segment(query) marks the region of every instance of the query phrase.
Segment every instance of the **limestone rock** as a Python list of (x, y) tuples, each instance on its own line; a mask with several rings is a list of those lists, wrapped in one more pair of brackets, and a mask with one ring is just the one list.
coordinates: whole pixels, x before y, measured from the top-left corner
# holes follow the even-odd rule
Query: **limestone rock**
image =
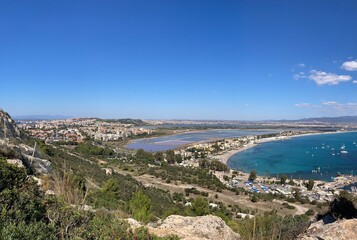
[(186, 217), (175, 215), (171, 215), (164, 220), (162, 224), (157, 227), (148, 227), (150, 233), (160, 236), (177, 235), (180, 239), (187, 240), (215, 240), (219, 239), (232, 240), (240, 239), (240, 235), (227, 226), (224, 221), (220, 218), (216, 216), (210, 215), (198, 217)]
[(322, 220), (312, 224), (307, 231), (297, 239), (304, 240), (318, 240), (322, 239), (327, 240), (346, 240), (357, 239), (357, 219), (342, 219), (344, 220), (339, 220), (335, 222), (327, 224), (324, 224)]
[(7, 159), (7, 162), (10, 164), (16, 165), (17, 167), (24, 168), (23, 162), (19, 159)]
[(129, 218), (125, 219), (129, 224), (132, 229), (134, 229), (138, 228), (142, 226), (141, 223), (136, 220), (132, 218)]
[(14, 120), (11, 118), (9, 114), (4, 111), (0, 108), (0, 138), (2, 141), (5, 136), (5, 133), (7, 139), (15, 138), (19, 138), (21, 134)]

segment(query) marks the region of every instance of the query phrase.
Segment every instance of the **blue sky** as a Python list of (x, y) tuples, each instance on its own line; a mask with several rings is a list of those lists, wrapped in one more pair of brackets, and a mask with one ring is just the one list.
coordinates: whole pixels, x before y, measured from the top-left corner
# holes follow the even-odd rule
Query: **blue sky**
[(0, 107), (14, 115), (44, 114), (80, 116), (94, 116), (106, 118), (122, 118), (126, 117), (150, 119), (224, 119), (247, 120), (272, 119), (294, 119), (303, 117), (357, 115), (357, 0), (290, 0), (211, 1), (179, 0), (75, 1), (24, 1), (0, 0)]

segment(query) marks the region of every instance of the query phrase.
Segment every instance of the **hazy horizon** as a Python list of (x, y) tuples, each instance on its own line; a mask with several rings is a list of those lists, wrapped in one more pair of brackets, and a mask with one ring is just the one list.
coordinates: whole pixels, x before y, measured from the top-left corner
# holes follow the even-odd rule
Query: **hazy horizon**
[[(18, 120), (60, 120), (64, 119), (85, 118), (89, 118), (110, 119), (136, 119), (152, 121), (209, 121), (207, 122), (212, 121), (212, 122), (217, 121), (230, 121), (235, 122), (244, 121), (249, 122), (270, 121), (290, 121), (308, 119), (321, 118), (336, 118), (327, 116), (325, 117), (310, 117), (295, 119), (261, 119), (257, 120), (245, 119), (192, 119), (186, 118), (176, 119), (172, 119), (166, 118), (168, 119), (150, 118), (152, 119), (138, 118), (123, 117), (115, 118), (103, 118), (95, 116), (77, 116), (55, 115), (41, 114), (39, 115), (17, 115), (11, 116), (13, 119)], [(350, 117), (357, 117), (357, 115), (352, 115), (350, 116), (336, 116), (336, 117), (337, 118)]]

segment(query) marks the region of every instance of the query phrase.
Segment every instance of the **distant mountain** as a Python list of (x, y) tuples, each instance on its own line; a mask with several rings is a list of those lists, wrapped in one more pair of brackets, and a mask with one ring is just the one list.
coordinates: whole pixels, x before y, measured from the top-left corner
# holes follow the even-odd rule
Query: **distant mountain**
[(330, 123), (336, 123), (334, 124), (343, 123), (347, 123), (352, 124), (350, 123), (357, 124), (357, 116), (341, 116), (339, 117), (329, 117), (311, 118), (306, 118), (298, 120), (298, 121), (303, 122), (313, 122)]
[(73, 116), (55, 115), (25, 115), (23, 116), (14, 116), (13, 119), (18, 120), (62, 120), (66, 119), (73, 118)]

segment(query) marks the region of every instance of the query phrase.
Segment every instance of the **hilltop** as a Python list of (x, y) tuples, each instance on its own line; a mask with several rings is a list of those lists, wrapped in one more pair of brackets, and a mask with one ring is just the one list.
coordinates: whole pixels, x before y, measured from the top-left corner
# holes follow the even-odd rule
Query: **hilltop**
[[(7, 140), (0, 143), (1, 184), (0, 195), (9, 203), (8, 207), (24, 215), (15, 215), (9, 209), (4, 218), (0, 218), (0, 237), (8, 234), (20, 234), (22, 239), (29, 239), (36, 233), (39, 239), (72, 239), (76, 238), (91, 239), (101, 238), (106, 239), (131, 239), (135, 237), (143, 239), (168, 239), (222, 239), (226, 237), (230, 239), (252, 239), (252, 234), (256, 234), (255, 239), (278, 239), (294, 239), (308, 228), (314, 212), (327, 205), (313, 203), (298, 193), (289, 198), (278, 194), (256, 194), (241, 188), (230, 188), (226, 181), (239, 173), (229, 172), (226, 166), (207, 159), (198, 160), (199, 167), (179, 165), (181, 160), (174, 151), (151, 153), (140, 150), (135, 152), (125, 153), (105, 142), (86, 137), (82, 142), (47, 142), (27, 136), (25, 132), (21, 132), (8, 114), (1, 110), (1, 119), (0, 132), (4, 133), (4, 129), (9, 132)], [(26, 202), (26, 196), (31, 196), (36, 205)], [(36, 212), (38, 207), (42, 208), (35, 218), (29, 217)], [(7, 163), (20, 165), (19, 169)], [(222, 178), (215, 176), (217, 171)], [(17, 233), (10, 229), (17, 229)], [(4, 156), (8, 163), (3, 160)]]

